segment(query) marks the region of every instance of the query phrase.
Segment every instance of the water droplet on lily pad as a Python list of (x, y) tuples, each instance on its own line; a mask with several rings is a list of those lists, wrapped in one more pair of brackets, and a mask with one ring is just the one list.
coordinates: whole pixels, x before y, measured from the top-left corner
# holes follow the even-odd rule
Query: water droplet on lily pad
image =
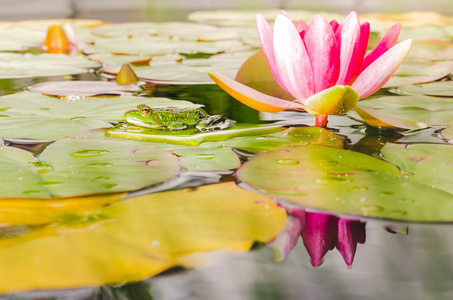
[(299, 161), (294, 159), (280, 159), (275, 161), (277, 162), (275, 163), (286, 166), (291, 166), (298, 165), (299, 163)]
[(92, 169), (97, 169), (111, 167), (114, 165), (111, 163), (90, 163), (92, 164), (88, 164), (84, 166), (83, 167), (83, 168)]
[(80, 150), (82, 151), (73, 152), (75, 153), (71, 154), (71, 157), (78, 158), (94, 157), (103, 155), (111, 152), (108, 150)]
[(216, 155), (214, 154), (210, 154), (207, 153), (203, 154), (198, 154), (196, 155), (197, 159), (204, 160), (210, 160), (216, 158)]

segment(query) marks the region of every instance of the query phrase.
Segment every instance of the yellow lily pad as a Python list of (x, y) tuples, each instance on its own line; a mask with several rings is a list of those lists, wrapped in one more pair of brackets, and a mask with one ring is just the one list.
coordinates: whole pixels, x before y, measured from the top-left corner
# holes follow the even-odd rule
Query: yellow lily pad
[(152, 194), (117, 202), (109, 206), (86, 212), (82, 215), (76, 213), (60, 218), (60, 222), (46, 226), (30, 227), (14, 236), (0, 239), (0, 293), (24, 290), (74, 288), (91, 285), (121, 283), (140, 280), (157, 274), (174, 266), (197, 264), (190, 260), (190, 255), (201, 252), (220, 250), (248, 251), (254, 241), (267, 242), (274, 238), (286, 225), (286, 212), (269, 198), (239, 188), (232, 182), (193, 189)]

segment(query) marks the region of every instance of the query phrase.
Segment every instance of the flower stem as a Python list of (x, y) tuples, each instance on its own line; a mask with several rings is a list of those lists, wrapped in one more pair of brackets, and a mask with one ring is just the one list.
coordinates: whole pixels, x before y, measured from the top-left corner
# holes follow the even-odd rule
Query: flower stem
[(315, 126), (326, 128), (327, 124), (328, 120), (327, 122), (327, 118), (328, 116), (326, 115), (315, 115), (316, 119), (316, 123)]

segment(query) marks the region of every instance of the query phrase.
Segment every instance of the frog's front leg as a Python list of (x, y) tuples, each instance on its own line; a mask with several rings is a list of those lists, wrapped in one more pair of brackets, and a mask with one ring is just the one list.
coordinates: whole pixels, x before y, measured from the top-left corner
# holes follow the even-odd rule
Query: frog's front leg
[(188, 127), (185, 123), (181, 122), (170, 122), (167, 126), (168, 129), (173, 130), (183, 130), (187, 128)]
[(220, 130), (223, 129), (231, 127), (235, 124), (235, 121), (228, 119), (225, 117), (221, 115), (213, 115), (206, 118), (200, 120), (200, 121), (196, 126), (196, 128), (203, 132), (208, 131)]

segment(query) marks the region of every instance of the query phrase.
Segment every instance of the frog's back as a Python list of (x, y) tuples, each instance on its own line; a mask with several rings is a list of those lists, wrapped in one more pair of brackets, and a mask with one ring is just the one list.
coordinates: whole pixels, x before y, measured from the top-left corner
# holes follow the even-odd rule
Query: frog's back
[(153, 113), (158, 114), (160, 118), (160, 122), (168, 126), (169, 124), (177, 122), (183, 123), (190, 126), (195, 126), (200, 120), (209, 116), (205, 111), (201, 109), (185, 108), (153, 108)]

